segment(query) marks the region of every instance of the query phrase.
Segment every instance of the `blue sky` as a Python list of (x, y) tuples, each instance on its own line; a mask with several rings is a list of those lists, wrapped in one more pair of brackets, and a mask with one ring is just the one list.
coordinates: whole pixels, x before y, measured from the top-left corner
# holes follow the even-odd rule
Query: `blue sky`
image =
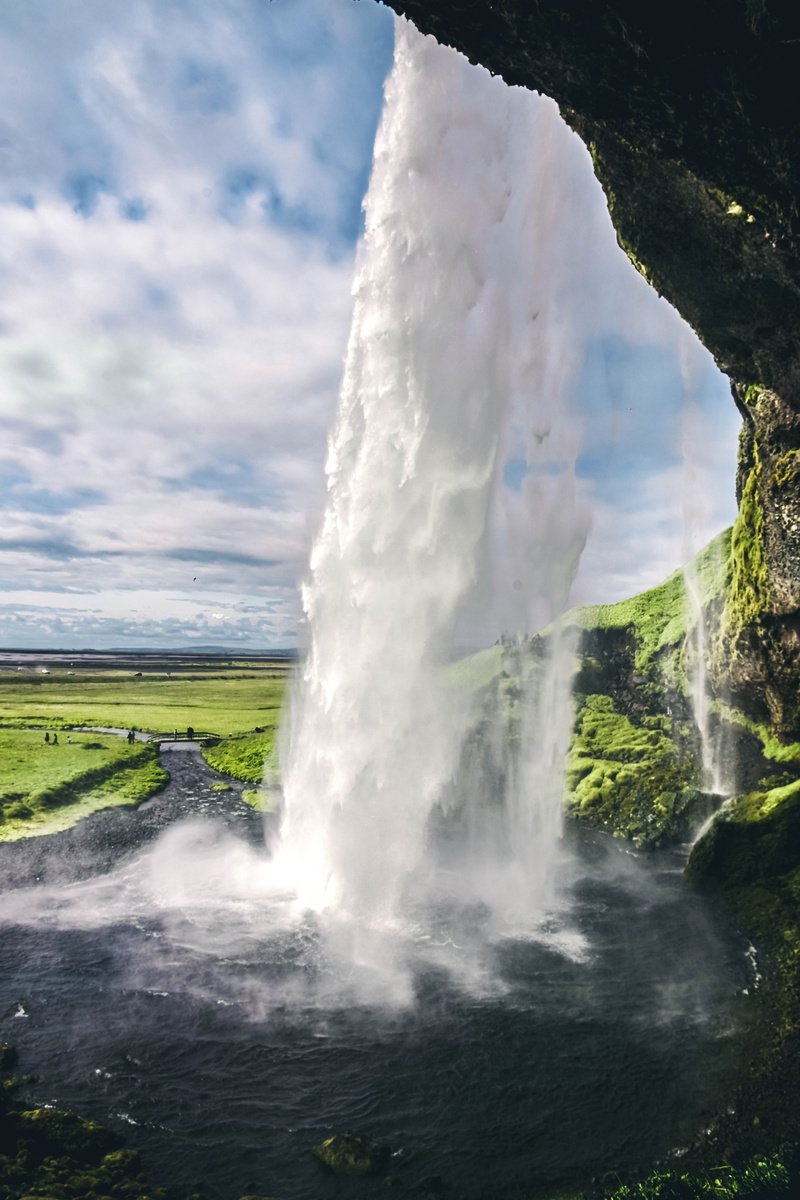
[[(292, 645), (297, 628), (297, 592), (323, 499), (325, 442), (335, 406), (349, 323), (353, 264), (384, 77), (392, 62), (392, 15), (371, 0), (148, 0), (5, 0), (0, 13), (0, 281), (0, 645), (77, 646), (202, 644)], [(590, 174), (576, 186), (594, 232), (590, 277), (577, 267), (573, 284), (582, 342), (572, 393), (584, 434), (578, 472), (593, 528), (576, 585), (576, 599), (613, 599), (653, 583), (732, 517), (736, 416), (725, 382), (667, 305), (648, 290), (615, 246), (601, 194)], [(506, 480), (512, 495), (526, 472), (524, 457), (509, 448)]]

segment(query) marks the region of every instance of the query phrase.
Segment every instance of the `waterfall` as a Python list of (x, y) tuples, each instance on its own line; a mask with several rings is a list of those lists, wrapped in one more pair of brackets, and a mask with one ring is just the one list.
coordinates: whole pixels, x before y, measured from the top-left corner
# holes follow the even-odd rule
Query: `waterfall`
[[(402, 911), (406, 883), (425, 857), (431, 815), (463, 771), (465, 743), (477, 720), (471, 688), (454, 686), (447, 667), (458, 623), (485, 556), (493, 503), (503, 487), (499, 469), (515, 419), (526, 428), (524, 452), (530, 487), (537, 477), (535, 446), (555, 446), (561, 481), (546, 506), (524, 518), (537, 535), (508, 550), (516, 562), (530, 548), (535, 557), (519, 569), (549, 595), (550, 617), (561, 610), (585, 532), (563, 528), (568, 511), (575, 509), (575, 435), (563, 402), (572, 366), (570, 331), (557, 295), (560, 156), (571, 139), (552, 101), (512, 88), (398, 20), (394, 69), (386, 85), (355, 282), (354, 310), (337, 418), (327, 457), (327, 504), (302, 594), (310, 640), (282, 751), (284, 814), (274, 863), (304, 908), (391, 927)], [(537, 860), (551, 859), (560, 833), (563, 755), (569, 730), (568, 682), (559, 686), (552, 653), (524, 692), (518, 731), (525, 748), (514, 760), (503, 804), (504, 846), (535, 874)], [(538, 713), (551, 733), (537, 742)], [(573, 495), (572, 509), (559, 501), (563, 485)]]
[[(692, 709), (700, 737), (703, 788), (716, 796), (730, 796), (737, 790), (728, 756), (724, 728), (714, 717), (711, 709), (708, 680), (709, 632), (707, 602), (697, 568), (697, 559), (693, 558), (685, 565), (683, 573), (687, 600), (687, 621), (688, 675), (691, 692)], [(718, 576), (722, 569), (720, 561), (723, 551), (721, 541), (707, 548), (706, 555), (717, 556), (717, 562), (706, 562), (706, 570)]]
[(698, 484), (699, 458), (706, 433), (693, 397), (698, 358), (697, 348), (689, 337), (684, 336), (681, 345), (682, 372), (687, 401), (682, 421), (682, 484), (681, 491), (684, 523), (683, 574), (686, 602), (686, 649), (684, 657), (694, 718), (700, 738), (703, 790), (718, 796), (730, 796), (736, 791), (735, 770), (730, 761), (730, 749), (722, 726), (712, 711), (709, 689), (708, 666), (713, 634), (710, 601), (719, 582), (725, 575), (724, 546), (719, 538), (700, 549), (709, 528), (709, 503)]

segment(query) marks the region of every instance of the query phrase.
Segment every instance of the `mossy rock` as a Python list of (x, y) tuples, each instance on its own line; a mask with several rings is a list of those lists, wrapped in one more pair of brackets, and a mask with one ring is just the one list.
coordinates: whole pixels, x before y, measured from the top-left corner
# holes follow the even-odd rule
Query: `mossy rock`
[(38, 1159), (67, 1157), (77, 1163), (97, 1165), (108, 1154), (121, 1148), (123, 1139), (96, 1121), (83, 1118), (71, 1112), (52, 1108), (38, 1108), (21, 1112), (19, 1130), (20, 1140), (28, 1144)]
[(800, 855), (800, 782), (795, 781), (789, 785), (764, 792), (756, 792), (737, 798), (725, 815), (715, 822), (704, 838), (694, 847), (686, 869), (687, 878), (697, 882), (715, 884), (729, 889), (747, 887), (769, 877), (782, 876), (797, 868)]
[(377, 1173), (385, 1166), (388, 1158), (388, 1147), (361, 1135), (345, 1132), (325, 1139), (311, 1150), (314, 1157), (336, 1175), (368, 1175)]
[(709, 810), (708, 799), (697, 787), (697, 769), (692, 754), (678, 743), (668, 718), (636, 723), (616, 709), (612, 696), (588, 695), (580, 705), (567, 765), (566, 790), (566, 811), (583, 822), (632, 840), (638, 846), (653, 847), (680, 840)]
[(123, 1147), (107, 1154), (102, 1158), (101, 1167), (105, 1170), (116, 1172), (129, 1176), (141, 1174), (141, 1162), (139, 1152), (131, 1148)]

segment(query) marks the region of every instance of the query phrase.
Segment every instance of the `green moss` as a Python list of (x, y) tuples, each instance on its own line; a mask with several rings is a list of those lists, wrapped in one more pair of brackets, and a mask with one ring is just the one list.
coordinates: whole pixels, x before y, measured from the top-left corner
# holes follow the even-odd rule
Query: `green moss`
[(726, 594), (722, 625), (723, 636), (722, 653), (726, 653), (746, 627), (758, 626), (763, 614), (768, 611), (770, 594), (769, 575), (763, 543), (763, 511), (760, 496), (762, 466), (757, 445), (755, 445), (753, 463), (744, 485), (738, 514), (732, 530), (730, 544), (730, 578)]
[(272, 808), (272, 802), (270, 794), (266, 789), (244, 789), (241, 794), (242, 800), (253, 808), (263, 812), (269, 812)]
[(714, 882), (727, 889), (753, 884), (766, 879), (785, 875), (795, 868), (797, 861), (797, 847), (800, 843), (800, 779), (789, 784), (763, 791), (753, 791), (732, 800), (703, 839), (693, 849), (687, 868), (687, 878)]
[(599, 1194), (598, 1200), (769, 1200), (773, 1197), (788, 1197), (793, 1195), (790, 1170), (778, 1155), (758, 1156), (738, 1168), (727, 1164), (700, 1172), (684, 1172), (672, 1170), (658, 1170), (637, 1181), (622, 1184), (612, 1190), (605, 1190)]
[(786, 452), (776, 461), (772, 474), (772, 486), (777, 489), (783, 489), (796, 483), (800, 475), (800, 450), (794, 449)]
[(646, 723), (636, 724), (627, 716), (616, 710), (610, 696), (592, 695), (586, 698), (579, 712), (574, 735), (568, 756), (566, 782), (566, 805), (568, 813), (590, 824), (630, 838), (638, 845), (657, 845), (681, 835), (697, 810), (699, 799), (696, 784), (696, 765), (691, 755), (682, 753), (671, 736), (672, 730), (670, 719), (653, 717)]
[(745, 728), (759, 739), (764, 757), (775, 762), (788, 764), (795, 763), (800, 764), (800, 742), (786, 743), (779, 740), (768, 726), (749, 717), (737, 708), (721, 701), (715, 701), (711, 708), (731, 724), (738, 724)]
[(97, 1122), (85, 1119), (71, 1112), (54, 1108), (37, 1108), (21, 1112), (20, 1116), (19, 1135), (21, 1140), (30, 1146), (33, 1154), (40, 1159), (48, 1157), (67, 1157), (78, 1163), (99, 1163), (104, 1156), (121, 1147), (121, 1139), (108, 1129)]
[[(151, 1187), (143, 1174), (138, 1152), (123, 1146), (120, 1136), (99, 1123), (67, 1110), (45, 1107), (29, 1107), (17, 1098), (18, 1082), (7, 1073), (14, 1064), (14, 1054), (6, 1047), (0, 1063), (0, 1200), (113, 1200), (168, 1200), (166, 1189)], [(179, 1192), (169, 1191), (170, 1200), (182, 1200)], [(185, 1200), (201, 1200), (196, 1195)]]
[(386, 1147), (363, 1136), (350, 1133), (342, 1133), (327, 1138), (311, 1150), (314, 1157), (335, 1174), (348, 1175), (368, 1175), (376, 1173), (384, 1166), (388, 1155)]

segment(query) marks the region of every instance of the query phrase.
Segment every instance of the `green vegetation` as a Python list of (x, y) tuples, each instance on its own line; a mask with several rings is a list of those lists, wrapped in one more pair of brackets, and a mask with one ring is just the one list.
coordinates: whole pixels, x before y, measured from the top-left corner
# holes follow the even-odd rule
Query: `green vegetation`
[(252, 807), (262, 812), (270, 812), (274, 810), (273, 794), (266, 788), (259, 788), (255, 789), (244, 789), (241, 793), (241, 799)]
[(743, 488), (738, 514), (732, 530), (730, 542), (730, 579), (726, 592), (722, 625), (723, 635), (722, 653), (725, 653), (747, 627), (757, 625), (767, 610), (769, 602), (769, 576), (763, 544), (763, 511), (760, 497), (761, 463), (757, 443), (753, 444), (753, 463)]
[(800, 477), (800, 450), (793, 449), (786, 452), (776, 461), (772, 475), (772, 486), (777, 489), (784, 489), (796, 483)]
[[(753, 1159), (740, 1167), (726, 1165), (699, 1172), (657, 1171), (636, 1182), (622, 1184), (612, 1190), (589, 1194), (599, 1200), (765, 1200), (793, 1195), (790, 1172), (779, 1156), (761, 1156)], [(586, 1200), (582, 1194), (568, 1200)]]
[[(657, 587), (620, 603), (575, 609), (563, 621), (584, 631), (583, 648), (575, 681), (576, 722), (567, 764), (566, 807), (571, 816), (633, 841), (638, 846), (655, 846), (686, 837), (705, 813), (707, 802), (701, 793), (697, 733), (686, 702), (690, 689), (685, 667), (686, 641), (693, 617), (684, 571), (678, 570)], [(691, 567), (700, 603), (706, 611), (715, 604), (718, 610), (727, 585), (731, 530), (720, 534), (699, 553)]]
[(365, 1137), (351, 1133), (341, 1133), (327, 1138), (311, 1150), (314, 1157), (336, 1175), (368, 1175), (376, 1173), (384, 1166), (388, 1157), (388, 1151), (386, 1147)]
[(137, 678), (130, 672), (109, 671), (70, 675), (61, 670), (46, 676), (0, 672), (0, 724), (20, 727), (43, 726), (60, 729), (80, 726), (122, 728), (165, 733), (190, 727), (225, 737), (277, 726), (287, 678), (286, 670), (273, 673), (233, 670), (204, 675), (186, 673), (160, 678), (148, 675)]
[(7, 1044), (0, 1044), (0, 1200), (87, 1200), (90, 1196), (102, 1200), (179, 1200), (174, 1193), (150, 1185), (143, 1173), (138, 1153), (123, 1146), (119, 1136), (98, 1122), (81, 1117), (72, 1112), (48, 1107), (31, 1108), (20, 1095), (21, 1081), (12, 1074), (17, 1056)]
[(780, 763), (795, 763), (800, 764), (800, 742), (787, 743), (780, 741), (769, 727), (752, 719), (734, 707), (721, 702), (717, 702), (714, 706), (717, 712), (732, 724), (738, 724), (756, 736), (761, 744), (762, 752), (765, 758)]
[(109, 668), (75, 672), (55, 668), (48, 675), (28, 669), (0, 671), (0, 841), (63, 830), (94, 811), (114, 805), (135, 805), (155, 794), (168, 783), (168, 774), (159, 766), (157, 748), (140, 742), (131, 746), (120, 737), (93, 732), (79, 732), (80, 727), (142, 730), (165, 734), (189, 728), (218, 735), (219, 740), (202, 748), (211, 768), (249, 783), (262, 783), (265, 759), (271, 751), (289, 672), (285, 665), (270, 669), (237, 664), (155, 673), (146, 661), (131, 661), (131, 669)]
[[(666, 649), (680, 645), (686, 635), (691, 612), (683, 570), (677, 570), (660, 585), (627, 600), (610, 605), (588, 606), (574, 610), (564, 618), (564, 625), (572, 624), (584, 629), (630, 629), (636, 642), (634, 665), (638, 671), (645, 673), (652, 669), (658, 655)], [(732, 531), (726, 530), (711, 542), (697, 555), (693, 566), (701, 605), (705, 607), (725, 592)]]
[(456, 690), (468, 689), (473, 692), (477, 692), (493, 683), (502, 671), (504, 654), (503, 647), (498, 644), (489, 648), (470, 655), (450, 664), (447, 670), (447, 683)]
[(155, 748), (141, 743), (130, 745), (120, 737), (92, 734), (61, 736), (58, 744), (44, 743), (42, 731), (0, 729), (0, 840), (7, 841), (66, 828), (91, 812), (114, 805), (137, 805), (166, 785), (169, 776), (159, 766)]
[(566, 797), (567, 811), (590, 825), (612, 830), (616, 836), (628, 837), (637, 845), (655, 846), (687, 830), (690, 818), (697, 812), (698, 794), (695, 785), (696, 766), (692, 756), (682, 751), (672, 738), (672, 723), (667, 717), (647, 716), (637, 725), (615, 709), (611, 696), (591, 695), (586, 697), (580, 710), (567, 762)]
[(259, 784), (263, 781), (265, 770), (265, 761), (273, 749), (275, 731), (274, 728), (267, 732), (231, 738), (203, 748), (203, 756), (213, 769), (248, 783)]

